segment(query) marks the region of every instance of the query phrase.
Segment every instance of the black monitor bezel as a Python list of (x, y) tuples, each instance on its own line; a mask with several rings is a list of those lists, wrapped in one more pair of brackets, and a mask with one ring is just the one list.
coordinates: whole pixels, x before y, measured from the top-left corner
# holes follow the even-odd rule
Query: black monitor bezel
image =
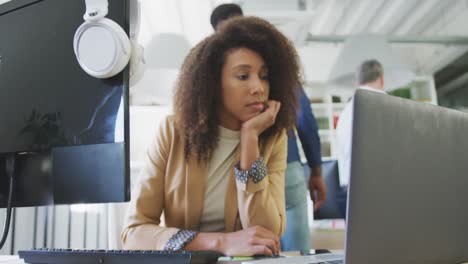
[[(125, 178), (124, 183), (126, 187), (125, 193), (122, 200), (110, 201), (108, 202), (125, 202), (130, 200), (130, 147), (129, 108), (129, 65), (127, 65), (121, 73), (123, 80), (123, 86), (124, 132), (124, 140), (123, 144), (125, 159), (124, 157)], [(7, 2), (0, 5), (0, 16), (10, 13), (15, 11), (47, 0), (13, 0), (8, 2)], [(122, 27), (127, 34), (129, 34), (130, 17), (129, 10), (129, 0), (124, 0), (123, 16), (124, 18)], [(42, 203), (34, 204), (29, 203), (23, 204), (22, 203), (16, 204), (12, 207), (38, 206), (56, 204), (66, 204), (62, 201), (55, 201), (51, 196), (43, 199)], [(52, 149), (42, 153), (31, 153), (36, 159), (38, 155), (45, 159), (52, 157), (54, 146)], [(19, 156), (20, 151), (16, 153), (2, 153), (2, 155), (7, 155), (11, 154)], [(20, 160), (25, 158), (26, 153), (22, 153)], [(51, 176), (44, 175), (44, 179)], [(96, 201), (90, 201), (90, 203), (96, 203)], [(94, 144), (94, 146), (100, 145), (102, 144)], [(0, 208), (5, 207), (0, 204)], [(85, 2), (86, 1), (82, 0), (84, 6)], [(69, 146), (73, 148), (77, 146)], [(93, 147), (93, 145), (89, 145), (88, 146)]]

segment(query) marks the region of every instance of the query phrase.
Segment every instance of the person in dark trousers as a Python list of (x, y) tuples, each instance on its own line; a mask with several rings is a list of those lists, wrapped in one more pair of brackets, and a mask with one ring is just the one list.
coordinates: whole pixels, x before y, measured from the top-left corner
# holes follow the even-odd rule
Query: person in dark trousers
[[(290, 251), (294, 250), (307, 251), (312, 247), (311, 243), (307, 207), (307, 187), (310, 192), (310, 197), (314, 202), (314, 211), (322, 206), (326, 198), (326, 187), (322, 176), (321, 163), (321, 147), (317, 123), (311, 109), (310, 103), (302, 87), (298, 88), (296, 97), (299, 103), (299, 107), (296, 117), (296, 129), (288, 131), (288, 146), (287, 167), (285, 175), (286, 217), (287, 219), (285, 232), (281, 238), (282, 251)], [(240, 6), (233, 4), (223, 4), (216, 7), (212, 12), (210, 18), (210, 23), (215, 31), (231, 18), (238, 16), (243, 16), (243, 12)], [(307, 160), (307, 164), (310, 168), (310, 176), (305, 177), (304, 168), (300, 161), (299, 148), (297, 142), (298, 135)]]

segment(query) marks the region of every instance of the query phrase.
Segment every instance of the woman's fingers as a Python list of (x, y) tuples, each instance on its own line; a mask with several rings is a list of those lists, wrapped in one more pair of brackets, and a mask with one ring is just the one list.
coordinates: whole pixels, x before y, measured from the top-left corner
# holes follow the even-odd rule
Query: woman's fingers
[(268, 118), (270, 119), (268, 123), (269, 123), (268, 127), (272, 125), (275, 121), (280, 108), (281, 103), (278, 101), (273, 100), (269, 100), (268, 102), (269, 106), (267, 110), (268, 112), (269, 117)]
[(279, 251), (278, 250), (276, 243), (273, 239), (263, 238), (261, 238), (257, 237), (252, 240), (252, 245), (260, 245), (267, 246), (270, 251), (274, 254), (275, 254)]
[(264, 228), (260, 226), (257, 226), (253, 228), (255, 228), (256, 236), (263, 238), (269, 239), (273, 241), (275, 245), (274, 253), (279, 253), (279, 252), (281, 248), (279, 239), (277, 235), (269, 230)]
[(268, 104), (268, 110), (270, 110), (276, 115), (278, 113), (281, 103), (278, 101), (273, 100), (269, 100), (267, 104)]
[(273, 253), (267, 246), (263, 245), (256, 245), (252, 247), (252, 255), (262, 255), (271, 256), (275, 255)]
[(224, 248), (223, 253), (230, 256), (239, 256), (262, 255), (272, 256), (278, 254), (281, 249), (279, 240), (278, 236), (274, 233), (260, 226), (255, 226), (231, 233), (226, 234), (225, 238), (223, 242), (222, 248)]
[(279, 102), (276, 102), (275, 115), (276, 117), (279, 111), (281, 106), (281, 102), (277, 101)]

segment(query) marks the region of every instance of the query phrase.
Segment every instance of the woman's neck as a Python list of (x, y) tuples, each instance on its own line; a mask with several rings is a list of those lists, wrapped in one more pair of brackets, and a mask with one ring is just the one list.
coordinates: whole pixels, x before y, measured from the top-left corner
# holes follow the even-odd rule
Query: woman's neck
[(220, 118), (219, 125), (223, 127), (228, 129), (233, 130), (239, 131), (241, 128), (242, 122), (238, 120), (233, 118)]

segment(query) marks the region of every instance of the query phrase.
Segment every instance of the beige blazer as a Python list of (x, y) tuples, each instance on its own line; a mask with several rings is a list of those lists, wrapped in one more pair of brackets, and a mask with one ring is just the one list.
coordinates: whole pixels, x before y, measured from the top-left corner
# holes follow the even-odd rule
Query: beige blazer
[[(151, 249), (161, 250), (169, 239), (180, 229), (198, 230), (204, 201), (205, 178), (208, 170), (206, 165), (200, 164), (193, 158), (187, 163), (184, 158), (184, 146), (183, 141), (176, 130), (173, 117), (168, 117), (161, 125), (159, 130), (148, 150), (144, 167), (137, 185), (133, 192), (121, 238), (125, 249)], [(285, 226), (285, 209), (284, 176), (287, 160), (287, 137), (285, 131), (271, 138), (260, 146), (260, 153), (264, 158), (269, 174), (260, 182), (256, 184), (250, 181), (246, 185), (236, 180), (234, 176), (234, 163), (225, 198), (225, 232), (230, 232), (257, 225), (263, 226), (280, 236), (284, 232)], [(162, 214), (164, 218), (165, 226), (160, 226)], [(239, 157), (239, 147), (236, 155)]]

